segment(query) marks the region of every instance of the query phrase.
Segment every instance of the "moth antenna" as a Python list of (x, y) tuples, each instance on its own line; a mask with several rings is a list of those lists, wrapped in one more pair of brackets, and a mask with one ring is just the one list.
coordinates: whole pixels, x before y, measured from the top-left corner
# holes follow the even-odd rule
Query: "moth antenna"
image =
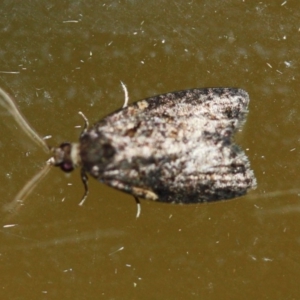
[(124, 103), (122, 108), (126, 108), (128, 104), (129, 99), (128, 95), (128, 91), (126, 85), (121, 81), (120, 80), (122, 88), (124, 92)]
[(50, 158), (46, 163), (46, 164), (33, 178), (29, 180), (16, 196), (13, 201), (12, 201), (8, 204), (4, 205), (3, 210), (6, 212), (12, 212), (16, 213), (18, 210), (24, 203), (26, 199), (31, 193), (37, 185), (47, 174), (51, 168), (52, 164), (52, 160)]
[(88, 178), (83, 168), (81, 170), (81, 177), (84, 187), (85, 191), (81, 201), (80, 200), (79, 206), (82, 206), (86, 200), (89, 192), (88, 185)]
[(134, 196), (134, 197), (137, 207), (136, 219), (137, 217), (138, 219), (141, 213), (141, 206), (140, 202), (138, 198)]
[(89, 126), (89, 122), (86, 116), (80, 111), (79, 110), (78, 114), (81, 115), (84, 120), (84, 128), (82, 133), (83, 133), (87, 130)]
[(8, 111), (18, 124), (20, 127), (28, 136), (32, 140), (38, 145), (42, 147), (46, 153), (49, 153), (49, 148), (45, 141), (36, 133), (23, 116), (22, 116), (13, 100), (4, 90), (0, 88), (0, 105)]

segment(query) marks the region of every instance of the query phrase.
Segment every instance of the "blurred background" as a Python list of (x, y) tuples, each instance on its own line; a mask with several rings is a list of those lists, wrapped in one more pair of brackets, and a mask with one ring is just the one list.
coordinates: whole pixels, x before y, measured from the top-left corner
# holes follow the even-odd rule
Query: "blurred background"
[[(246, 151), (258, 181), (258, 187), (246, 196), (229, 201), (207, 204), (180, 206), (142, 201), (141, 218), (135, 219), (136, 206), (132, 197), (90, 179), (90, 194), (83, 208), (78, 206), (83, 190), (79, 170), (67, 176), (58, 169), (53, 169), (28, 198), (19, 213), (8, 218), (1, 212), (0, 243), (0, 294), (3, 299), (68, 299), (300, 299), (300, 289), (298, 279), (300, 275), (299, 168), (299, 78), (300, 20), (299, 1), (261, 1), (230, 0), (224, 1), (136, 1), (132, 0), (86, 1), (22, 1), (2, 0), (0, 11), (0, 86), (13, 96), (21, 112), (41, 136), (52, 135), (48, 145), (56, 146), (64, 141), (77, 142), (81, 129), (75, 127), (84, 123), (77, 111), (82, 111), (92, 124), (122, 106), (124, 98), (120, 80), (127, 85), (131, 102), (159, 94), (182, 89), (218, 86), (242, 87), (250, 94), (250, 111), (243, 130), (236, 137), (236, 141)], [(1, 108), (0, 167), (0, 206), (9, 203), (23, 186), (44, 164), (49, 157), (27, 137), (7, 112)]]

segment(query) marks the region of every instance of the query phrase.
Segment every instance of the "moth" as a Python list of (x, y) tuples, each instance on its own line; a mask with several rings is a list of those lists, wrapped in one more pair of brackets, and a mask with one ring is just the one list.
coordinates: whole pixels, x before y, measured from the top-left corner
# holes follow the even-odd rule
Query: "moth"
[[(85, 188), (85, 192), (81, 204), (85, 201), (88, 192), (87, 181), (87, 174), (109, 186), (134, 196), (137, 201), (141, 198), (161, 202), (185, 204), (207, 202), (229, 199), (244, 195), (250, 189), (256, 187), (256, 180), (247, 157), (240, 147), (233, 143), (233, 135), (243, 125), (248, 110), (249, 96), (244, 90), (236, 88), (196, 88), (159, 95), (135, 102), (112, 113), (90, 127), (85, 116), (85, 127), (77, 143), (64, 142), (57, 149), (46, 146), (44, 140), (40, 140), (37, 134), (29, 129), (29, 134), (45, 148), (50, 149), (53, 155), (47, 162), (47, 166), (58, 166), (65, 172), (70, 172), (77, 168), (81, 168), (81, 177)], [(15, 199), (24, 197), (47, 171), (42, 171), (24, 192)], [(7, 105), (9, 97), (4, 91), (0, 89), (1, 103), (5, 103), (8, 110), (15, 106), (12, 101)]]

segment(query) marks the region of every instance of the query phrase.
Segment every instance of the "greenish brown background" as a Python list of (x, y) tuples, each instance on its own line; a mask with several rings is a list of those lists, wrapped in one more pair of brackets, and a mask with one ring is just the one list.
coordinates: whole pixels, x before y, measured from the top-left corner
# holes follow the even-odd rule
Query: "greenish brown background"
[[(84, 122), (77, 112), (82, 110), (92, 123), (122, 106), (124, 97), (120, 82), (126, 83), (131, 101), (171, 91), (196, 87), (221, 86), (243, 87), (251, 95), (250, 110), (246, 124), (236, 140), (247, 152), (258, 181), (258, 188), (242, 198), (206, 205), (176, 206), (142, 201), (142, 213), (140, 219), (135, 219), (136, 208), (133, 198), (90, 179), (90, 196), (83, 207), (78, 206), (83, 190), (78, 170), (68, 177), (57, 169), (53, 169), (27, 200), (19, 214), (7, 220), (1, 212), (1, 226), (16, 224), (13, 228), (0, 227), (0, 299), (300, 299), (300, 260), (299, 135), (299, 76), (300, 22), (299, 1), (245, 1), (239, 0), (213, 1), (20, 1), (3, 0), (0, 9), (0, 85), (14, 96), (21, 111), (34, 128), (43, 136), (52, 134), (49, 144), (56, 145), (66, 140), (76, 141), (81, 130), (73, 127)], [(0, 205), (9, 203), (26, 182), (38, 171), (48, 157), (26, 137), (6, 112), (1, 109), (0, 166)]]

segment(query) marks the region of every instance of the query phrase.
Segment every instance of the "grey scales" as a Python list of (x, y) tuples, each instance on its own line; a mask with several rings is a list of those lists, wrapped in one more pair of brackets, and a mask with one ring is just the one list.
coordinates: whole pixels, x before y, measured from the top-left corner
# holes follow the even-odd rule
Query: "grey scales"
[(82, 178), (87, 192), (87, 173), (109, 186), (130, 194), (136, 198), (143, 198), (160, 202), (188, 204), (214, 201), (233, 198), (244, 195), (248, 189), (256, 187), (256, 180), (248, 159), (244, 152), (232, 142), (233, 135), (237, 129), (241, 128), (248, 110), (249, 96), (244, 90), (235, 88), (209, 88), (199, 89), (195, 88), (159, 95), (138, 101), (107, 116), (89, 128), (85, 128), (81, 135), (78, 143), (64, 143), (58, 148), (52, 148), (54, 155), (52, 164), (60, 167), (67, 172), (71, 171), (76, 167), (81, 167)]

